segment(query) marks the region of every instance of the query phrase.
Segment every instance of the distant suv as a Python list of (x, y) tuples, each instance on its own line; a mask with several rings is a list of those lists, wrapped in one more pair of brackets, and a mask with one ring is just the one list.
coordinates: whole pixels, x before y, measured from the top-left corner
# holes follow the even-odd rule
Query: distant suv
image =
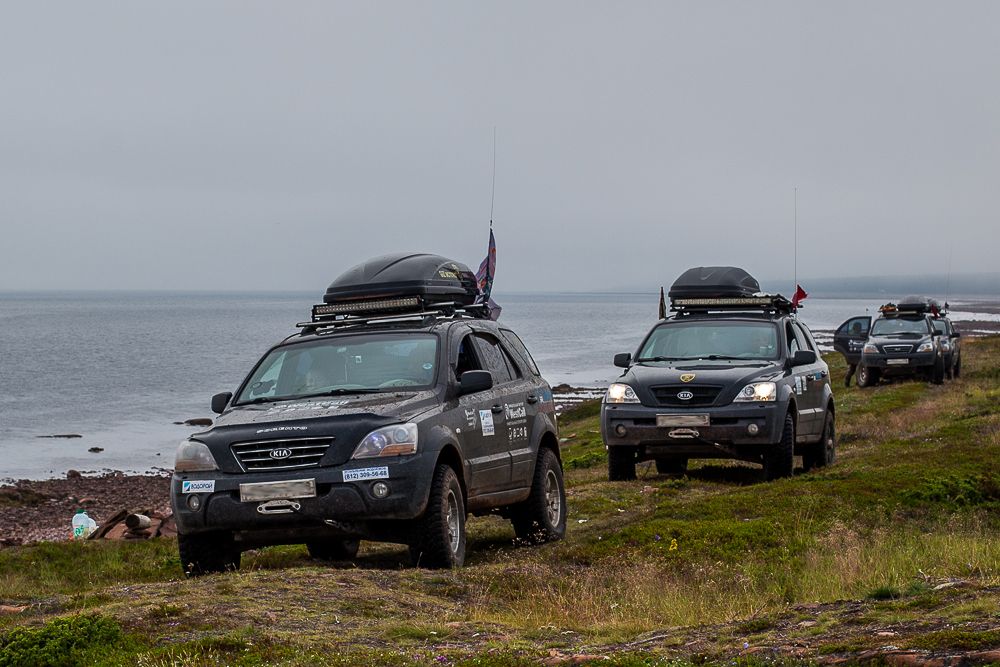
[(761, 294), (757, 281), (741, 269), (730, 267), (699, 267), (683, 273), (670, 289), (672, 315), (652, 327), (634, 354), (618, 354), (613, 362), (626, 371), (608, 389), (601, 410), (602, 435), (608, 452), (608, 475), (610, 480), (634, 479), (638, 461), (654, 460), (660, 473), (683, 474), (689, 458), (727, 458), (762, 463), (767, 480), (792, 475), (795, 455), (800, 453), (806, 470), (831, 464), (836, 454), (835, 410), (828, 369), (808, 328), (796, 318), (790, 303), (782, 296)]
[(947, 365), (945, 341), (951, 341), (934, 326), (932, 314), (938, 308), (935, 301), (922, 297), (907, 297), (898, 304), (888, 303), (881, 307), (879, 316), (873, 320), (870, 316), (859, 316), (846, 321), (837, 329), (834, 339), (835, 349), (843, 353), (849, 364), (857, 364), (857, 383), (859, 387), (874, 386), (884, 377), (919, 376), (938, 384), (944, 381)]
[(562, 538), (567, 513), (552, 392), (515, 332), (490, 320), (487, 309), (473, 304), (478, 290), (475, 277), (466, 266), (435, 255), (414, 254), (379, 257), (352, 269), (335, 281), (302, 329), (267, 352), (235, 392), (213, 396), (212, 409), (220, 415), (212, 428), (192, 436), (178, 447), (170, 497), (178, 525), (180, 560), (189, 574), (238, 568), (242, 549), (275, 544), (305, 543), (312, 556), (321, 559), (353, 559), (361, 539), (408, 544), (413, 563), (429, 567), (462, 566), (466, 550), (466, 514), (497, 513), (511, 520), (518, 538), (535, 542)]

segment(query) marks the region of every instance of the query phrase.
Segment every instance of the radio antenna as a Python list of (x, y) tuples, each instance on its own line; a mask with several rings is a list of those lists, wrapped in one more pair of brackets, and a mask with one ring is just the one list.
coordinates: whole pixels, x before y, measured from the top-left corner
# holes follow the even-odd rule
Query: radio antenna
[(496, 158), (496, 126), (493, 127), (493, 133), (492, 169), (491, 197), (490, 214), (490, 227), (492, 230), (493, 220), (494, 205), (495, 195)]
[(797, 276), (797, 186), (793, 190), (793, 245), (793, 278), (794, 284), (792, 290), (793, 294), (797, 291), (798, 287)]

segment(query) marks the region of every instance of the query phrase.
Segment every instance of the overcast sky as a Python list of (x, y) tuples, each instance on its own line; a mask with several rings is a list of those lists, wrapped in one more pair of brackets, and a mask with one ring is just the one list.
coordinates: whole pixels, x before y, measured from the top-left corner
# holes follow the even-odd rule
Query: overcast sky
[(499, 251), (496, 290), (609, 289), (667, 284), (689, 265), (737, 264), (764, 278), (791, 278), (793, 189), (798, 188), (799, 276), (925, 273), (930, 261), (942, 272), (951, 242), (956, 272), (995, 271), (1000, 263), (1000, 2), (537, 2), (239, 2), (4, 2), (0, 21), (0, 291), (56, 288), (318, 290), (351, 264), (374, 255), (403, 250), (438, 252), (475, 266), (484, 256), (489, 228), (492, 127), (497, 126), (495, 227)]

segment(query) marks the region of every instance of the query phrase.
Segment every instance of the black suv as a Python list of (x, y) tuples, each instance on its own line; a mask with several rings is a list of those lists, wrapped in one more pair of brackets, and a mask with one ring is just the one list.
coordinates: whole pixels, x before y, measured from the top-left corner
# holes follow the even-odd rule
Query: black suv
[(935, 329), (940, 336), (940, 343), (943, 349), (944, 353), (946, 375), (950, 379), (959, 377), (961, 372), (961, 335), (947, 316), (942, 313), (932, 319), (932, 323)]
[(805, 470), (831, 464), (835, 456), (835, 410), (828, 370), (808, 329), (795, 316), (791, 305), (784, 297), (760, 294), (758, 282), (741, 269), (730, 267), (699, 267), (683, 273), (670, 289), (672, 315), (654, 326), (634, 353), (616, 354), (614, 364), (627, 370), (608, 389), (601, 410), (602, 437), (607, 448), (609, 480), (634, 479), (637, 462), (653, 459), (660, 473), (683, 474), (689, 458), (731, 458), (763, 464), (767, 480), (792, 475), (795, 455), (802, 454)]
[(919, 376), (938, 384), (943, 383), (947, 369), (945, 342), (952, 340), (935, 329), (932, 313), (937, 311), (937, 303), (924, 297), (907, 297), (898, 304), (890, 303), (881, 306), (879, 317), (859, 316), (843, 322), (834, 334), (834, 348), (843, 354), (848, 363), (857, 366), (857, 383), (859, 387), (873, 386), (885, 377)]
[(519, 538), (535, 542), (562, 538), (566, 528), (566, 507), (556, 419), (551, 391), (516, 333), (490, 320), (487, 308), (474, 304), (478, 291), (475, 276), (463, 265), (432, 254), (382, 256), (352, 269), (334, 282), (301, 331), (268, 350), (235, 393), (216, 394), (211, 407), (220, 415), (212, 428), (186, 439), (178, 449), (171, 488), (182, 566), (191, 574), (238, 568), (242, 549), (276, 544), (305, 543), (314, 558), (335, 560), (354, 558), (360, 538), (408, 544), (414, 564), (430, 567), (461, 567), (466, 553), (466, 514), (498, 513), (510, 519)]

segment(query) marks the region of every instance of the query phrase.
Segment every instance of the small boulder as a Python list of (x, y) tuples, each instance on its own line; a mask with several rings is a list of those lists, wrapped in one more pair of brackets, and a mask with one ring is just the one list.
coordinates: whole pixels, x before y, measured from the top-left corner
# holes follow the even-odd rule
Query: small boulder
[(71, 469), (66, 472), (66, 479), (78, 479), (82, 477), (82, 474), (78, 471), (74, 469)]
[(209, 418), (191, 418), (193, 419), (188, 419), (183, 422), (183, 425), (192, 426), (209, 427), (213, 425), (213, 420)]
[(87, 450), (91, 453), (99, 453), (104, 451), (104, 448), (95, 446), (90, 448)]

